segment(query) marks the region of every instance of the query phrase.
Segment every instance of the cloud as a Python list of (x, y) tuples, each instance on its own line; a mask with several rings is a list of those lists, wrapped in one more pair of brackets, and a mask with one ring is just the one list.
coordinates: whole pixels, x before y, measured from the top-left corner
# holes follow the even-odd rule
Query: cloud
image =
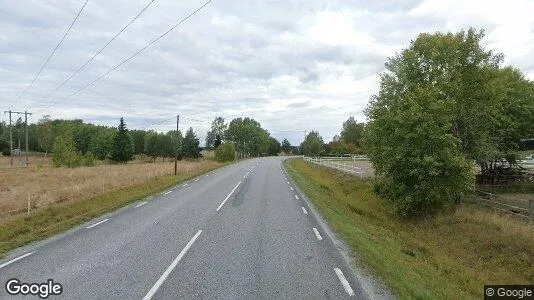
[[(228, 121), (235, 117), (253, 117), (280, 139), (286, 137), (294, 144), (300, 143), (305, 131), (318, 130), (327, 140), (340, 132), (343, 121), (351, 115), (364, 122), (363, 110), (370, 96), (378, 90), (378, 73), (383, 71), (385, 59), (405, 47), (421, 32), (457, 30), (471, 26), (487, 29), (486, 47), (505, 53), (508, 62), (521, 69), (534, 79), (531, 57), (534, 50), (534, 19), (529, 12), (534, 9), (528, 0), (511, 0), (505, 5), (478, 0), (448, 1), (427, 0), (393, 1), (350, 1), (258, 0), (225, 2), (215, 1), (162, 39), (94, 85), (72, 97), (68, 96), (119, 63), (165, 31), (202, 3), (193, 0), (179, 1), (158, 0), (96, 59), (62, 88), (47, 98), (42, 98), (99, 49), (146, 4), (148, 0), (89, 1), (78, 21), (39, 79), (20, 101), (16, 99), (31, 80), (72, 20), (81, 3), (74, 0), (41, 1), (40, 0), (6, 1), (0, 13), (0, 105), (6, 108), (15, 101), (14, 109), (36, 111), (33, 122), (45, 114), (58, 118), (81, 118), (98, 124), (117, 125), (119, 117), (124, 116), (130, 128), (143, 128), (180, 113), (183, 128), (194, 126), (202, 141), (213, 117), (222, 116)], [(176, 124), (171, 120), (150, 129), (171, 130)]]

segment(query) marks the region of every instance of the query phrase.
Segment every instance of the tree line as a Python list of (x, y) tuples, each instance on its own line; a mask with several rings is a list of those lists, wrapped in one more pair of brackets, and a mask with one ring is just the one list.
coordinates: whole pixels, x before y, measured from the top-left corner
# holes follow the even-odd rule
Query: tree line
[(326, 144), (318, 131), (312, 131), (306, 135), (304, 141), (300, 144), (299, 151), (300, 154), (308, 156), (334, 155), (361, 154), (364, 152), (362, 143), (366, 124), (355, 120), (353, 116), (350, 116), (342, 125), (342, 129), (339, 135), (335, 135), (332, 141)]
[[(71, 167), (81, 165), (93, 165), (95, 160), (108, 160), (116, 162), (127, 162), (137, 155), (145, 155), (151, 157), (155, 163), (157, 158), (165, 159), (178, 158), (197, 158), (201, 156), (201, 149), (199, 140), (193, 128), (189, 128), (183, 136), (181, 131), (172, 130), (167, 132), (159, 132), (152, 130), (128, 130), (122, 117), (118, 127), (103, 126), (85, 123), (81, 120), (51, 120), (49, 116), (45, 116), (35, 124), (29, 124), (29, 138), (28, 143), (30, 151), (49, 153), (54, 153), (54, 163), (59, 166), (63, 165)], [(280, 142), (271, 136), (269, 132), (261, 127), (260, 123), (250, 118), (238, 118), (231, 120), (228, 125), (222, 117), (217, 117), (212, 121), (211, 130), (207, 133), (205, 149), (214, 151), (224, 145), (216, 155), (217, 159), (224, 161), (232, 160), (236, 158), (253, 157), (265, 155), (277, 155), (282, 151), (290, 153), (292, 148), (288, 141), (284, 140), (284, 149)], [(19, 118), (12, 128), (13, 132), (14, 148), (18, 148), (20, 142), (20, 149), (25, 149), (24, 130), (24, 124)], [(0, 149), (4, 155), (10, 155), (8, 128), (5, 123), (0, 123)]]

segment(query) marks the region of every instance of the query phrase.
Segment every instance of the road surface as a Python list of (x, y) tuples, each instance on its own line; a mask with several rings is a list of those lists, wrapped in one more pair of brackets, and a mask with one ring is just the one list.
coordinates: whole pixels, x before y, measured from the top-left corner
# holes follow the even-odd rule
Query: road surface
[(272, 157), (246, 160), (181, 184), (145, 201), (140, 201), (113, 213), (105, 215), (49, 240), (19, 249), (0, 262), (0, 280), (4, 286), (0, 292), (0, 298), (19, 298), (8, 295), (5, 284), (11, 277), (26, 283), (43, 283), (50, 279), (62, 285), (63, 293), (48, 299), (235, 299), (312, 298), (316, 299), (363, 298), (364, 294), (345, 261), (283, 170), (282, 158)]

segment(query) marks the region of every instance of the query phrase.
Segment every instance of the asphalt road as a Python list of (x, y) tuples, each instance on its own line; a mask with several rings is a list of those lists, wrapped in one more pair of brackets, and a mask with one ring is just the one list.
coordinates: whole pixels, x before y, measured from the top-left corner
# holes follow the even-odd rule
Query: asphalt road
[[(364, 293), (345, 261), (283, 170), (281, 158), (260, 158), (241, 162), (189, 181), (145, 201), (141, 201), (111, 214), (103, 216), (49, 240), (19, 249), (0, 262), (0, 282), (4, 285), (12, 277), (26, 283), (40, 283), (52, 279), (63, 286), (63, 294), (48, 299), (205, 299), (218, 298), (231, 299), (346, 298), (351, 296), (359, 299), (364, 298)], [(0, 298), (19, 298), (8, 295), (5, 285), (0, 292)]]

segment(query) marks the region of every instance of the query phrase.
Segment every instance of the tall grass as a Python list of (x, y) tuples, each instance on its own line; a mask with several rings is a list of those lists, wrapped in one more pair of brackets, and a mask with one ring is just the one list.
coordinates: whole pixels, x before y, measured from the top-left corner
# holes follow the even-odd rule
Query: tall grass
[(319, 211), (327, 220), (334, 231), (338, 233), (357, 254), (355, 258), (360, 266), (368, 268), (387, 283), (400, 298), (433, 299), (460, 299), (483, 298), (483, 284), (534, 284), (534, 224), (471, 205), (465, 204), (457, 212), (448, 211), (431, 218), (416, 220), (402, 220), (392, 215), (387, 207), (373, 192), (373, 181), (359, 178), (329, 169), (309, 164), (301, 160), (291, 160), (286, 163), (289, 174), (301, 188)]
[[(121, 165), (110, 165), (102, 164), (92, 167), (66, 168), (38, 167), (5, 169), (0, 172), (0, 216), (5, 219), (18, 213), (26, 212), (29, 198), (31, 210), (39, 209), (55, 203), (81, 201), (97, 196), (106, 192), (136, 185), (158, 177), (174, 174), (174, 162), (158, 163), (137, 163)], [(188, 174), (200, 169), (213, 169), (221, 164), (210, 160), (201, 160), (193, 162), (182, 161), (178, 163), (178, 172)]]

